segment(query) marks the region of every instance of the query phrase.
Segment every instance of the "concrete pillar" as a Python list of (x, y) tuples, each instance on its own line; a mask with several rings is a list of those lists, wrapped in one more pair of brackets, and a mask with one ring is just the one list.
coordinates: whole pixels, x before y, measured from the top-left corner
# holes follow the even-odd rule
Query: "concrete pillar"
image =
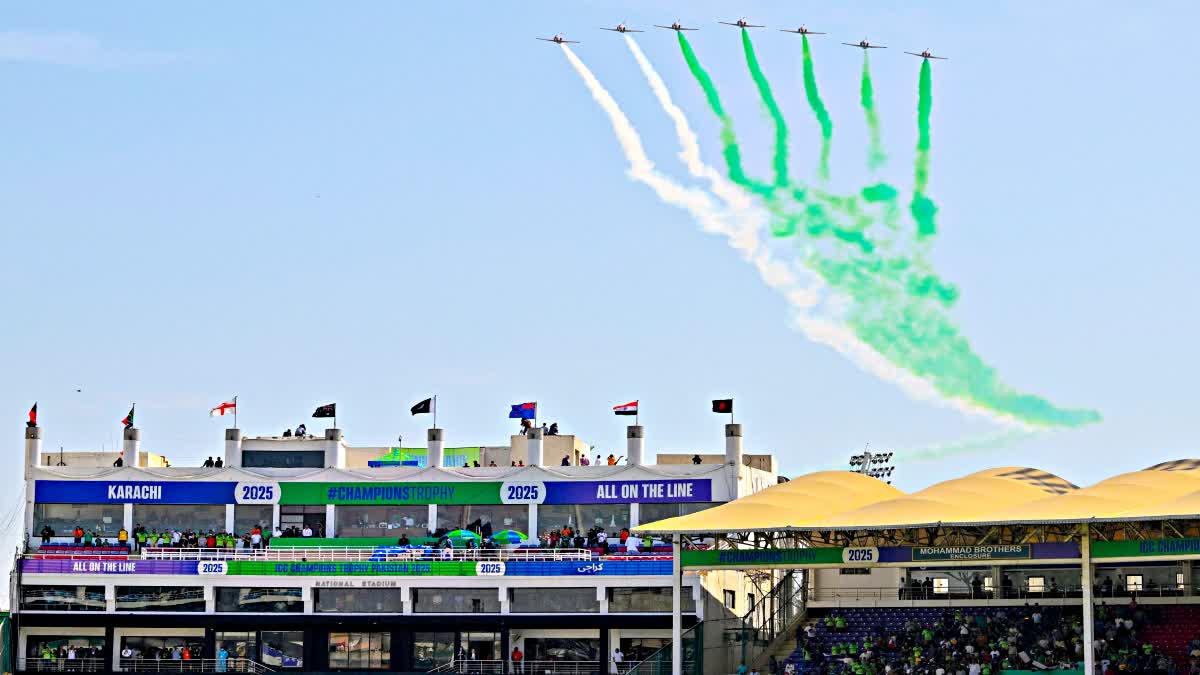
[(140, 429), (133, 427), (126, 427), (123, 432), (122, 457), (126, 466), (142, 466), (140, 455)]
[(527, 435), (527, 466), (544, 466), (543, 449), (543, 430), (539, 427), (535, 427), (528, 430)]
[(628, 465), (644, 465), (644, 427), (640, 425), (631, 425), (627, 427), (627, 449), (626, 456)]
[(427, 430), (427, 466), (431, 468), (444, 468), (444, 447), (443, 430), (435, 427)]
[(242, 467), (242, 432), (236, 428), (229, 428), (225, 430), (224, 466), (229, 467)]
[[(325, 537), (330, 538), (334, 538), (337, 536), (336, 513), (336, 506), (333, 504), (326, 504), (325, 533)], [(316, 536), (315, 531), (313, 536)]]
[[(672, 675), (683, 675), (682, 622), (682, 579), (680, 535), (676, 534), (672, 543), (673, 555), (671, 648), (671, 657), (672, 661), (671, 670)], [(727, 425), (727, 428), (737, 425)]]
[(31, 475), (30, 469), (39, 465), (42, 446), (42, 428), (38, 426), (29, 427), (27, 426), (25, 430), (25, 463), (24, 476), (27, 480)]
[(342, 430), (338, 428), (330, 428), (325, 430), (325, 464), (327, 468), (345, 468), (345, 447), (342, 442), (343, 438)]
[(528, 505), (528, 534), (531, 540), (540, 540), (540, 534), (538, 518), (538, 506), (535, 502)]
[(1081, 575), (1084, 640), (1084, 673), (1089, 674), (1095, 673), (1094, 626), (1093, 607), (1093, 573), (1091, 564), (1090, 541), (1090, 525), (1086, 523), (1080, 526), (1084, 529), (1080, 538), (1081, 560)]
[(736, 482), (740, 475), (743, 458), (742, 431), (741, 424), (725, 424), (725, 463), (733, 468), (733, 477), (735, 488), (738, 492), (730, 496), (734, 498), (740, 497), (740, 488)]
[(236, 504), (226, 504), (225, 521), (225, 532), (234, 533), (238, 532), (235, 528), (236, 520)]

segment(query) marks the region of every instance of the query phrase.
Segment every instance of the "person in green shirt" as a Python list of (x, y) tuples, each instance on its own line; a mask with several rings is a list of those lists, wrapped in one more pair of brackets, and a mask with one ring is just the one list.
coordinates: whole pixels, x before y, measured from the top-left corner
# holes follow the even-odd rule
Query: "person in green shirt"
[(827, 631), (832, 631), (834, 627), (834, 618), (832, 614), (828, 615), (824, 618), (824, 624)]
[(855, 641), (851, 641), (848, 645), (848, 651), (850, 656), (856, 656), (858, 653), (858, 643)]
[(87, 546), (91, 545), (93, 541), (93, 533), (90, 531), (85, 531), (83, 539), (83, 543)]
[(838, 632), (844, 632), (846, 628), (847, 623), (845, 618), (841, 616), (837, 616), (835, 619), (835, 627)]

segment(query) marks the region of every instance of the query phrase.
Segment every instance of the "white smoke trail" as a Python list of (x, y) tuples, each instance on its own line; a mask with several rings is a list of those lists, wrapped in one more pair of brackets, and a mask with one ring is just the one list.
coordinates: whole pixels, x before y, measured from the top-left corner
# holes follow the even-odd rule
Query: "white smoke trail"
[(661, 107), (673, 123), (681, 150), (679, 156), (692, 176), (707, 181), (713, 193), (725, 202), (728, 212), (710, 219), (710, 223), (702, 223), (706, 231), (726, 236), (730, 245), (754, 266), (765, 283), (783, 295), (795, 312), (794, 325), (810, 340), (833, 348), (865, 371), (896, 386), (914, 399), (943, 403), (967, 414), (984, 416), (1002, 424), (1024, 426), (1012, 418), (957, 399), (948, 399), (929, 382), (896, 366), (838, 322), (809, 315), (821, 300), (821, 284), (816, 278), (810, 286), (803, 285), (795, 272), (785, 263), (774, 258), (768, 246), (759, 238), (758, 233), (770, 220), (769, 213), (701, 158), (699, 142), (684, 113), (673, 101), (665, 83), (631, 36), (625, 35), (626, 43)]

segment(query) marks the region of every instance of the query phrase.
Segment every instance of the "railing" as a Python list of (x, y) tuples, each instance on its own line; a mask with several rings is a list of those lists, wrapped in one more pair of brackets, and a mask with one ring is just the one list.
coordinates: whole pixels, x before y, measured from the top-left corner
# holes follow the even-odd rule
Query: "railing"
[[(1077, 585), (1068, 586), (1035, 588), (1019, 587), (974, 590), (969, 588), (954, 587), (943, 592), (925, 587), (855, 588), (818, 588), (809, 596), (809, 601), (872, 600), (897, 601), (932, 601), (973, 600), (982, 602), (996, 600), (1027, 600), (1082, 599), (1082, 587)], [(1134, 589), (1093, 587), (1094, 600), (1158, 597), (1187, 597), (1195, 595), (1189, 584), (1173, 584)]]
[(141, 553), (142, 559), (165, 560), (218, 560), (335, 562), (340, 561), (350, 562), (469, 561), (512, 561), (516, 562), (561, 561), (591, 561), (595, 555), (588, 549), (459, 549), (381, 547), (336, 547), (302, 548), (298, 547), (253, 549), (195, 548), (144, 548)]
[(48, 658), (39, 657), (18, 658), (18, 669), (31, 672), (96, 672), (108, 670), (105, 659), (99, 658), (79, 658), (73, 659), (52, 657)]
[[(704, 675), (704, 646), (703, 633), (706, 622), (700, 622), (682, 634), (682, 648), (683, 660), (681, 672), (685, 675)], [(635, 664), (630, 664), (627, 670), (620, 671), (628, 675), (672, 675), (672, 643), (667, 643), (659, 650), (651, 654), (644, 660)]]
[[(548, 673), (571, 675), (592, 675), (603, 672), (598, 661), (542, 660), (528, 660), (517, 662), (506, 660), (472, 660), (456, 659), (429, 672), (474, 674), (487, 675), (510, 675), (514, 674), (537, 675)], [(622, 669), (621, 673), (628, 672)]]
[[(120, 658), (119, 663), (122, 671), (141, 672), (207, 673), (218, 672), (263, 673), (273, 672), (272, 669), (250, 659), (240, 658), (216, 659), (168, 659)], [(100, 658), (57, 658), (27, 657), (18, 660), (18, 669), (28, 672), (101, 672), (110, 670), (107, 660)]]

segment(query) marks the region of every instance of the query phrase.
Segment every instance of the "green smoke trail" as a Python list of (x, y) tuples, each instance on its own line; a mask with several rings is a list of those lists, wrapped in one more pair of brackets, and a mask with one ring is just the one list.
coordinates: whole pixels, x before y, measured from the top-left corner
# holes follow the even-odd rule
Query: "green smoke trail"
[(774, 97), (769, 84), (760, 66), (747, 30), (744, 27), (741, 31), (742, 44), (747, 64), (763, 103), (774, 124), (775, 130), (773, 165), (775, 176), (775, 185), (782, 188), (788, 186), (788, 156), (787, 139), (788, 133), (785, 119)]
[(811, 50), (807, 35), (802, 35), (803, 63), (803, 71), (804, 87), (807, 100), (821, 128), (822, 142), (818, 172), (819, 177), (823, 180), (828, 180), (830, 176), (829, 163), (833, 125), (830, 117), (820, 97), (817, 87)]
[(886, 156), (882, 149), (882, 142), (879, 121), (875, 109), (873, 94), (873, 88), (869, 63), (869, 51), (864, 49), (861, 86), (860, 93), (861, 104), (864, 110), (869, 133), (869, 143), (868, 166), (873, 169), (881, 167), (886, 161)]
[(898, 458), (906, 463), (936, 461), (960, 455), (1010, 448), (1017, 442), (1033, 437), (1037, 433), (1020, 430), (1008, 430), (1002, 432), (910, 449), (897, 449), (895, 452)]
[(910, 207), (911, 213), (917, 225), (917, 237), (922, 238), (933, 235), (936, 231), (935, 217), (937, 208), (925, 194), (929, 178), (930, 156), (930, 116), (932, 107), (931, 92), (931, 68), (928, 59), (923, 59), (919, 79), (918, 112), (918, 140), (916, 150), (913, 197)]

